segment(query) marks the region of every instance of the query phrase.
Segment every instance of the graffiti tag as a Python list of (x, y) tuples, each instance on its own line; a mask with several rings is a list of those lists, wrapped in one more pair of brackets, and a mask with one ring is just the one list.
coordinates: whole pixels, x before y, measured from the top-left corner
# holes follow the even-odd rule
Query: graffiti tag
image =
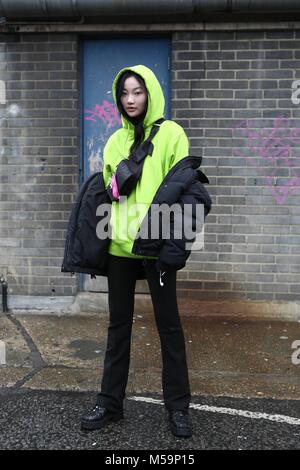
[(107, 125), (107, 129), (121, 124), (121, 119), (118, 112), (117, 108), (114, 104), (104, 100), (101, 105), (96, 103), (93, 110), (89, 109), (85, 109), (84, 111), (87, 115), (84, 119), (88, 121), (92, 121), (96, 122), (99, 118), (103, 123)]
[[(291, 128), (290, 118), (278, 117), (273, 120), (272, 128), (262, 128), (256, 129), (254, 120), (241, 121), (233, 130), (233, 137), (243, 138), (246, 139), (244, 148), (234, 149), (235, 155), (245, 158), (250, 164), (256, 168), (259, 174), (265, 178), (266, 183), (270, 188), (273, 196), (278, 204), (283, 204), (286, 200), (300, 185), (299, 167), (300, 165), (300, 155), (295, 154), (295, 147), (299, 146), (300, 142), (300, 128)], [(286, 169), (288, 169), (288, 176), (285, 175)], [(298, 167), (298, 174), (296, 169), (293, 167)]]

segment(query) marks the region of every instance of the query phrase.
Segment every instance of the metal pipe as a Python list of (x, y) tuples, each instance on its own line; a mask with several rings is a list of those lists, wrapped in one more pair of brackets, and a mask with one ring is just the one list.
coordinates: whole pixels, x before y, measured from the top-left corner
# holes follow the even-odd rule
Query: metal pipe
[(3, 313), (8, 312), (7, 297), (7, 293), (8, 285), (2, 274), (0, 281), (0, 282), (2, 286), (2, 309)]
[(24, 18), (28, 17), (35, 18), (95, 16), (122, 16), (149, 15), (157, 14), (161, 15), (172, 14), (196, 14), (208, 12), (257, 13), (300, 12), (300, 0), (184, 0), (99, 0), (0, 0), (0, 16), (8, 18)]

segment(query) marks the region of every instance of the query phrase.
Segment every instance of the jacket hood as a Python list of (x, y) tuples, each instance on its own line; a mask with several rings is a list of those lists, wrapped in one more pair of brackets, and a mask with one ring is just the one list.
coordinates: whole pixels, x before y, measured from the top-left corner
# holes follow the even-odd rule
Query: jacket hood
[[(161, 86), (158, 80), (153, 71), (149, 68), (143, 65), (137, 65), (126, 67), (120, 70), (113, 81), (112, 90), (115, 103), (117, 103), (116, 96), (116, 88), (117, 82), (121, 74), (127, 71), (132, 71), (140, 75), (144, 79), (148, 92), (148, 104), (147, 113), (144, 119), (144, 128), (152, 126), (155, 121), (163, 117), (164, 117), (165, 100)], [(134, 129), (134, 125), (127, 119), (121, 114), (122, 123), (124, 128), (130, 129)]]

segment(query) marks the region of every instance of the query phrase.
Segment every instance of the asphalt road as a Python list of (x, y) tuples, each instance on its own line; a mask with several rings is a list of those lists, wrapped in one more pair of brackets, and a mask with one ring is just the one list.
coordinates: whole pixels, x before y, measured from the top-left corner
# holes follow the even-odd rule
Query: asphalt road
[(95, 393), (44, 391), (24, 389), (2, 388), (0, 392), (0, 450), (46, 450), (67, 449), (113, 451), (116, 459), (118, 450), (132, 451), (141, 449), (148, 450), (182, 451), (187, 456), (192, 454), (189, 450), (239, 450), (300, 449), (300, 401), (265, 399), (238, 399), (234, 398), (193, 396), (190, 412), (194, 433), (192, 439), (177, 439), (168, 431), (167, 413), (161, 402), (161, 395), (143, 395), (136, 400), (128, 395), (125, 404), (125, 419), (117, 423), (111, 423), (105, 429), (91, 432), (80, 431), (80, 416), (94, 403)]

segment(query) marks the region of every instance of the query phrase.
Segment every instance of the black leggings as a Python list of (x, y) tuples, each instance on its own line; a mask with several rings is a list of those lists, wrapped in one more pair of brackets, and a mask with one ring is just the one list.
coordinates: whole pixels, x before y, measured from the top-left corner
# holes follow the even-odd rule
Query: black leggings
[(167, 271), (161, 278), (164, 285), (160, 286), (160, 276), (155, 266), (156, 259), (136, 259), (109, 255), (108, 268), (108, 295), (110, 319), (101, 389), (97, 396), (97, 403), (113, 411), (123, 410), (123, 401), (127, 384), (130, 359), (130, 349), (136, 278), (138, 269), (141, 269), (141, 263), (144, 268), (152, 300), (156, 323), (160, 337), (163, 367), (162, 372), (162, 381), (164, 402), (167, 410), (182, 410), (188, 408), (191, 396), (190, 391), (184, 337), (178, 310), (176, 292), (176, 270)]

